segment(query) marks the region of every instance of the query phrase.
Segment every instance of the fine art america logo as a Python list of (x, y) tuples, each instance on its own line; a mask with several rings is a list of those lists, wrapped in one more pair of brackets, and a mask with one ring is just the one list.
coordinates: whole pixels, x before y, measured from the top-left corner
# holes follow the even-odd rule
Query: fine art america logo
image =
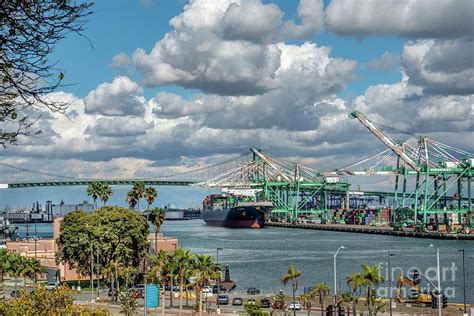
[[(392, 266), (392, 297), (396, 297), (398, 287), (400, 291), (400, 295), (405, 298), (409, 298), (414, 289), (418, 288), (420, 293), (426, 293), (428, 294), (437, 293), (438, 283), (438, 273), (436, 267), (429, 267), (425, 269), (421, 269), (415, 266), (409, 268), (405, 271), (402, 267)], [(448, 298), (455, 298), (455, 286), (443, 286), (447, 280), (450, 285), (455, 284), (456, 280), (456, 273), (458, 269), (454, 261), (448, 266), (440, 266), (441, 286), (442, 295)], [(380, 275), (384, 277), (385, 281), (389, 282), (389, 271), (387, 263), (379, 263)], [(380, 286), (377, 290), (377, 295), (380, 297), (388, 297), (390, 292), (389, 287)], [(413, 289), (410, 285), (410, 280), (417, 287)], [(398, 286), (398, 282), (402, 283)], [(407, 281), (409, 282), (403, 282), (402, 280)]]

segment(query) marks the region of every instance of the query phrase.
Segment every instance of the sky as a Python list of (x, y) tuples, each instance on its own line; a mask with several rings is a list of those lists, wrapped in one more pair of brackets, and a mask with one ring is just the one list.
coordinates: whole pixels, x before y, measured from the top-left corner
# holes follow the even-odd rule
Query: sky
[(36, 123), (41, 135), (22, 139), (19, 145), (9, 147), (0, 154), (1, 161), (51, 173), (87, 178), (153, 176), (201, 167), (247, 152), (249, 147), (261, 148), (279, 157), (289, 158), (319, 170), (334, 169), (383, 150), (385, 146), (359, 123), (348, 116), (353, 110), (361, 111), (378, 124), (390, 130), (394, 138), (405, 139), (420, 134), (468, 151), (474, 152), (474, 2), (470, 0), (390, 0), (378, 1), (334, 0), (267, 1), (255, 0), (120, 0), (96, 2), (84, 33), (87, 39), (73, 34), (57, 45), (51, 58), (65, 74), (65, 82), (70, 85), (50, 94), (49, 99), (70, 102), (67, 116), (42, 112)]

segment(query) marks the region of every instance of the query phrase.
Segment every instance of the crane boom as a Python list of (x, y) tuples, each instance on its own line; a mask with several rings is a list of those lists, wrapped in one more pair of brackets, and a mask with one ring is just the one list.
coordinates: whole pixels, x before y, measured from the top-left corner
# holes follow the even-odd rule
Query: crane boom
[(365, 126), (379, 139), (393, 151), (397, 155), (409, 166), (415, 170), (420, 172), (420, 169), (416, 162), (412, 158), (408, 156), (400, 145), (399, 145), (389, 137), (381, 130), (374, 125), (373, 122), (368, 119), (361, 113), (357, 111), (351, 113), (352, 117), (356, 118)]
[(276, 171), (277, 173), (278, 174), (289, 183), (292, 183), (292, 180), (279, 168), (267, 159), (262, 153), (257, 150), (253, 148), (251, 148), (251, 151), (260, 158), (267, 163), (267, 165)]

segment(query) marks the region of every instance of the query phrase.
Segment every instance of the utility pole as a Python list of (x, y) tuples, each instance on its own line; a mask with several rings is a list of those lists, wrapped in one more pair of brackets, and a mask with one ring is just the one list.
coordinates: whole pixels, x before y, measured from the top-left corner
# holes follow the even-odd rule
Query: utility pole
[(91, 279), (90, 283), (91, 287), (91, 302), (94, 302), (94, 289), (93, 276), (94, 270), (93, 263), (94, 259), (93, 252), (93, 245), (91, 240), (91, 258), (90, 256), (91, 264)]
[(394, 255), (389, 253), (388, 258), (388, 264), (389, 282), (389, 310), (390, 316), (392, 316), (392, 276), (391, 257), (395, 256)]
[(96, 276), (97, 274), (97, 300), (100, 300), (100, 286), (99, 288), (100, 282), (100, 268), (99, 253), (99, 249), (97, 246), (96, 252), (97, 250), (96, 272), (97, 270)]
[(464, 309), (464, 315), (468, 316), (467, 310), (466, 291), (466, 285), (465, 266), (465, 250), (463, 249), (458, 250), (461, 252), (462, 252), (462, 257), (463, 275), (463, 291), (464, 297), (463, 301)]
[[(144, 283), (144, 316), (147, 316), (147, 310), (148, 308), (147, 303), (148, 305), (147, 298), (147, 270), (148, 264), (147, 259), (145, 256), (143, 259), (143, 265)], [(182, 296), (180, 299), (182, 300)]]
[(34, 242), (35, 259), (37, 256), (37, 230), (36, 223), (35, 221), (34, 229), (35, 233), (35, 239), (34, 237), (35, 244)]
[[(220, 314), (220, 307), (219, 298), (220, 290), (221, 278), (221, 274), (219, 274), (219, 278), (217, 288), (218, 286), (217, 293), (217, 314)], [(216, 260), (217, 264), (219, 267), (219, 272), (222, 272), (220, 271), (219, 260), (219, 251), (222, 251), (223, 249), (222, 247), (218, 247), (216, 253)]]
[(336, 259), (338, 254), (341, 249), (345, 249), (345, 247), (341, 245), (335, 253), (333, 258), (334, 260), (334, 305), (333, 310), (335, 313), (335, 310), (337, 302), (337, 263)]
[(437, 273), (438, 293), (438, 316), (442, 316), (442, 298), (441, 287), (440, 283), (441, 283), (440, 267), (440, 263), (439, 248), (431, 244), (430, 247), (434, 247), (436, 249), (437, 263)]

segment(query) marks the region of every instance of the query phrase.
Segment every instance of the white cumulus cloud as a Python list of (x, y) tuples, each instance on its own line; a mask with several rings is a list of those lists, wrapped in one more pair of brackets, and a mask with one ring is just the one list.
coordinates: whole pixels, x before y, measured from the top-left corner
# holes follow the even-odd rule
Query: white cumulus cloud
[(390, 0), (376, 1), (354, 0), (332, 0), (326, 10), (326, 20), (329, 30), (338, 34), (343, 35), (360, 37), (372, 35), (392, 35), (410, 38), (457, 38), (474, 36), (474, 21), (473, 17), (474, 5), (473, 0), (442, 0), (438, 1), (426, 0)]

